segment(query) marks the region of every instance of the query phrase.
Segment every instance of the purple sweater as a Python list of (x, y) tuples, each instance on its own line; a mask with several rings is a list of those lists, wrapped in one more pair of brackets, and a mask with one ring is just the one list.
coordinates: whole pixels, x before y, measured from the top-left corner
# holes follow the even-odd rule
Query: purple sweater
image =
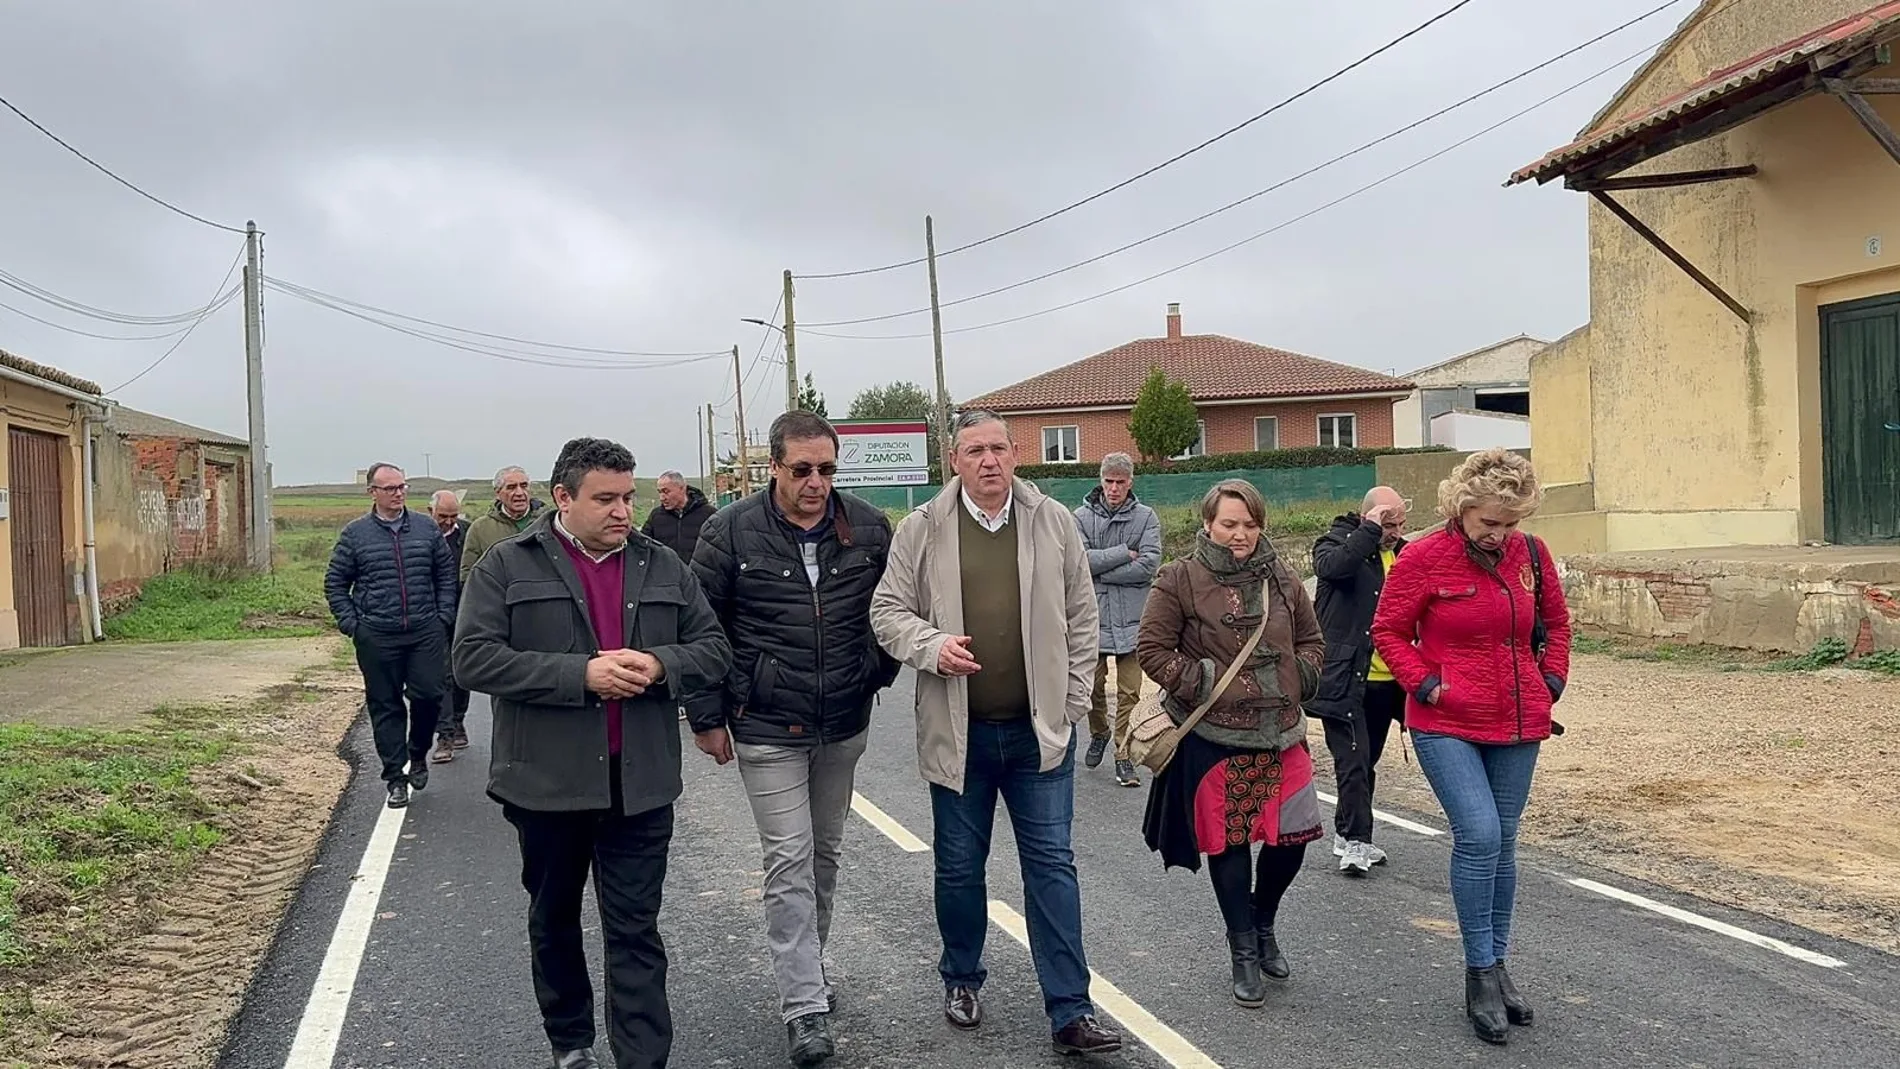
[[(595, 561), (565, 537), (557, 537), (577, 571), (588, 605), (588, 611), (599, 650), (606, 651), (624, 648), (624, 632), (623, 602), (626, 552), (620, 550), (601, 562)], [(612, 755), (619, 755), (622, 743), (622, 702), (615, 700), (606, 702), (608, 751)]]

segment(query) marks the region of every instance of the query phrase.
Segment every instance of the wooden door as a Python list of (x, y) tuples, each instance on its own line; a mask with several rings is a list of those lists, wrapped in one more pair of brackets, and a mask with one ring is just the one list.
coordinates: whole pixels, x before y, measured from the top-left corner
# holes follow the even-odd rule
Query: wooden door
[(62, 577), (65, 571), (64, 506), (59, 464), (62, 440), (58, 437), (10, 427), (8, 435), (11, 549), (14, 597), (22, 645), (29, 647), (60, 646), (70, 642), (66, 597)]
[(1850, 545), (1875, 544), (1900, 538), (1900, 293), (1821, 308), (1821, 368), (1824, 536), (1831, 543)]

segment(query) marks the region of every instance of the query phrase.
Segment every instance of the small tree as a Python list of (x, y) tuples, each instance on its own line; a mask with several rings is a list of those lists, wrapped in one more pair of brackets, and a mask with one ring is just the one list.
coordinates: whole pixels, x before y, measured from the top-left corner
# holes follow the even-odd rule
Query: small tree
[(824, 418), (829, 418), (824, 397), (816, 391), (812, 374), (808, 372), (804, 378), (803, 386), (799, 393), (797, 407), (804, 411), (810, 412)]
[(1128, 424), (1129, 431), (1144, 459), (1157, 461), (1178, 456), (1194, 444), (1200, 435), (1197, 411), (1187, 387), (1182, 381), (1170, 379), (1159, 366), (1153, 368), (1139, 393)]

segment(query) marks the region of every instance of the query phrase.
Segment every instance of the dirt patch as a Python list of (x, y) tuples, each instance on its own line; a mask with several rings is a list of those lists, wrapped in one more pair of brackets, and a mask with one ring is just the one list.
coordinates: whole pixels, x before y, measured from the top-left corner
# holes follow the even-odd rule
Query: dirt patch
[[(1900, 797), (1890, 788), (1900, 764), (1900, 679), (1860, 672), (1772, 673), (1579, 655), (1558, 714), (1568, 733), (1544, 745), (1523, 833), (1525, 840), (1607, 869), (1900, 954), (1900, 881), (1891, 877), (1891, 858), (1900, 855)], [(1378, 794), (1384, 804), (1433, 815), (1442, 812), (1417, 766), (1390, 744), (1380, 767)], [(1332, 777), (1321, 731), (1315, 724), (1311, 739), (1323, 783)]]
[(299, 685), (278, 687), (260, 707), (228, 724), (238, 741), (231, 757), (196, 776), (201, 793), (217, 814), (212, 821), (223, 835), (187, 876), (169, 885), (139, 887), (126, 895), (111, 922), (111, 951), (51, 975), (28, 978), (29, 988), (0, 993), (0, 1001), (31, 1002), (28, 1030), (0, 1043), (0, 1063), (8, 1056), (45, 1069), (191, 1069), (212, 1064), (246, 989), (311, 863), (350, 769), (334, 750), (360, 706), (360, 681), (349, 673), (323, 669), (306, 673)]

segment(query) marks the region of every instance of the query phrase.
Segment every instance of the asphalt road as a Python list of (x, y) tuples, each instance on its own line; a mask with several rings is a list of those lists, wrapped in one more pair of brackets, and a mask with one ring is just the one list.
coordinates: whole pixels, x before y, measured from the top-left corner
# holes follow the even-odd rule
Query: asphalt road
[[(1368, 880), (1340, 877), (1325, 844), (1314, 844), (1278, 925), (1295, 974), (1260, 1011), (1239, 1010), (1228, 997), (1223, 929), (1205, 876), (1163, 871), (1138, 834), (1145, 792), (1116, 787), (1106, 768), (1078, 773), (1075, 835), (1090, 966), (1184, 1044), (1138, 1044), (1100, 1063), (1131, 1067), (1358, 1066), (1398, 1069), (1452, 1066), (1893, 1066), (1900, 1047), (1900, 962), (1870, 950), (1525, 851), (1512, 973), (1539, 1013), (1500, 1050), (1479, 1043), (1462, 1016), (1462, 963), (1447, 888), (1448, 841), (1382, 824), (1376, 836), (1392, 858)], [(337, 1043), (334, 1069), (546, 1066), (548, 1058), (532, 996), (513, 834), (484, 792), (488, 715), (479, 696), (469, 720), (475, 744), (418, 795), (405, 819)], [(837, 1066), (1008, 1067), (1077, 1064), (1052, 1054), (1027, 950), (992, 925), (983, 1029), (958, 1034), (941, 1020), (929, 854), (906, 852), (864, 819), (851, 819), (831, 951), (839, 994)], [(757, 840), (734, 766), (719, 769), (689, 747), (662, 923), (671, 954), (678, 1067), (787, 1065), (764, 939)], [(382, 805), (373, 771), (347, 793), (313, 873), (235, 1023), (219, 1069), (282, 1069)], [(858, 778), (858, 791), (919, 839), (930, 840), (928, 793), (915, 771), (909, 674), (885, 695)], [(1570, 879), (1594, 880), (1843, 962), (1832, 969), (1576, 887)], [(1001, 813), (990, 897), (1022, 910), (1013, 846)], [(367, 732), (358, 727), (347, 744), (361, 769), (370, 768)], [(1408, 814), (1413, 820), (1442, 829), (1440, 814)], [(597, 934), (590, 925), (590, 958), (599, 969)]]

